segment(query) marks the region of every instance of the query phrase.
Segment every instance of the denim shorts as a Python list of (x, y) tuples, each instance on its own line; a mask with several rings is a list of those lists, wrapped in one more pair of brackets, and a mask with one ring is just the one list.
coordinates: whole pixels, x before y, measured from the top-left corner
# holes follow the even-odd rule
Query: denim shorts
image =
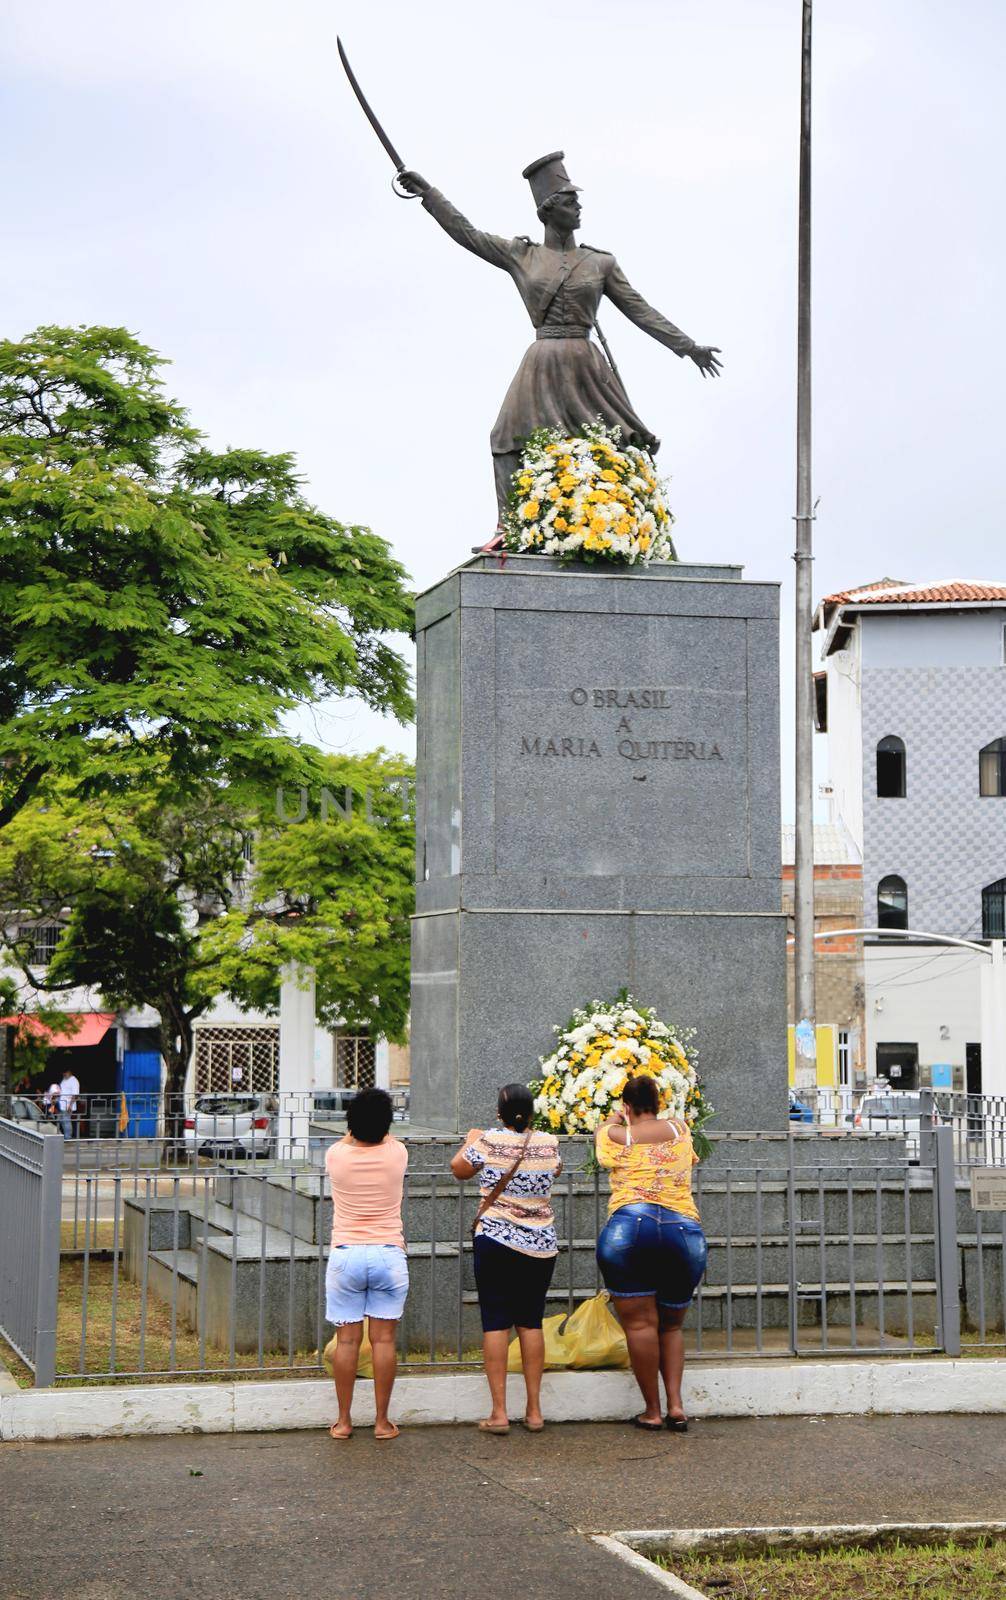
[(332, 1247), (326, 1273), (326, 1320), (336, 1326), (363, 1321), (364, 1317), (397, 1321), (401, 1318), (409, 1288), (409, 1272), (405, 1253), (399, 1246), (366, 1244)]
[(619, 1208), (608, 1219), (598, 1239), (597, 1258), (607, 1291), (614, 1297), (641, 1297), (655, 1295), (659, 1306), (677, 1310), (688, 1307), (706, 1268), (707, 1244), (700, 1223), (654, 1203), (634, 1203)]

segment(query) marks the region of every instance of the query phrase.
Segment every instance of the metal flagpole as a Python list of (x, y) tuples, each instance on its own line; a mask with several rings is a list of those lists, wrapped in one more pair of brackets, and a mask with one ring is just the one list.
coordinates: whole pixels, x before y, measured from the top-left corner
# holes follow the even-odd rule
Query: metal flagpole
[(795, 849), (794, 916), (795, 1002), (797, 1062), (802, 1058), (816, 1073), (816, 1016), (814, 954), (813, 747), (813, 675), (812, 646), (813, 582), (812, 528), (813, 522), (811, 456), (811, 72), (812, 0), (803, 0), (802, 15), (798, 256), (797, 443), (795, 627), (796, 719), (795, 738)]

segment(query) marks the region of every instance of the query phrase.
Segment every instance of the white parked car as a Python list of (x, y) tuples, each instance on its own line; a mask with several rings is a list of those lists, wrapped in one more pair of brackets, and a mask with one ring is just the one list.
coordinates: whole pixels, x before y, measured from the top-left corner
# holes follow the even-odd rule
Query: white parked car
[(276, 1101), (271, 1095), (230, 1093), (226, 1094), (208, 1094), (197, 1097), (193, 1110), (184, 1120), (184, 1138), (186, 1149), (193, 1154), (243, 1154), (247, 1156), (273, 1156), (276, 1142)]
[(920, 1092), (907, 1091), (893, 1092), (868, 1095), (862, 1101), (854, 1119), (854, 1127), (860, 1131), (873, 1134), (905, 1137), (908, 1158), (918, 1160), (923, 1111), (923, 1098)]

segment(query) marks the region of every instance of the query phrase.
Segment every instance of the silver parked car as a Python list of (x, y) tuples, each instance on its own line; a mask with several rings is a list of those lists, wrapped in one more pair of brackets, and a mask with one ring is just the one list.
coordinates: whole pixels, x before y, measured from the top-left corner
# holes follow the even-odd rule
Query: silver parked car
[(892, 1136), (904, 1136), (906, 1140), (906, 1152), (910, 1160), (918, 1160), (923, 1113), (923, 1097), (919, 1091), (892, 1092), (867, 1095), (862, 1101), (854, 1119), (854, 1127), (862, 1132)]
[(193, 1110), (184, 1120), (184, 1138), (186, 1149), (193, 1154), (243, 1154), (247, 1156), (273, 1156), (276, 1143), (276, 1101), (272, 1095), (231, 1093), (227, 1094), (208, 1094), (197, 1097)]

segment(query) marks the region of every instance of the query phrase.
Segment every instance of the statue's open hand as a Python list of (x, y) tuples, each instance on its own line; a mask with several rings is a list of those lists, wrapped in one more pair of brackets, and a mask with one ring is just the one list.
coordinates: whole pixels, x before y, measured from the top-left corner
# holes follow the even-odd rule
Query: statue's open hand
[(421, 195), (425, 193), (432, 187), (428, 181), (414, 171), (408, 170), (403, 170), (396, 175), (396, 182), (413, 195)]
[(720, 352), (718, 347), (706, 347), (697, 345), (688, 353), (693, 362), (697, 365), (704, 376), (718, 376), (721, 370), (721, 364), (717, 358)]

